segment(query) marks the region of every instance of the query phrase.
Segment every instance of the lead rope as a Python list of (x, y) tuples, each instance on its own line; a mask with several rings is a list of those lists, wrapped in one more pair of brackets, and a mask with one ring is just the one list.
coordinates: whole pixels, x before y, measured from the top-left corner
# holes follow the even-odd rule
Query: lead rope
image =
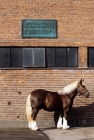
[[(86, 103), (81, 101), (80, 99), (74, 98), (79, 101), (85, 105), (89, 105), (90, 104), (86, 104)], [(85, 94), (87, 91), (84, 93)], [(78, 96), (77, 94), (76, 96)]]
[(76, 98), (76, 100), (77, 100), (85, 105), (90, 105), (88, 104), (87, 104), (79, 99)]

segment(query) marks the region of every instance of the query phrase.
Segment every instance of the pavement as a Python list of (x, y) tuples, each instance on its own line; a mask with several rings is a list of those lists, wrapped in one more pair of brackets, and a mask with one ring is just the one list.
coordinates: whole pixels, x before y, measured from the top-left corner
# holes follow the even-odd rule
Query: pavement
[(29, 130), (31, 129), (25, 128), (10, 128), (12, 129), (8, 128), (10, 129), (0, 129), (0, 140), (50, 140), (48, 136), (42, 131), (40, 130), (41, 131), (36, 131), (36, 132)]
[(43, 132), (52, 140), (94, 140), (94, 127), (74, 127), (67, 130), (57, 129), (51, 129), (45, 130), (44, 128)]
[(58, 129), (54, 128), (42, 128), (38, 131), (34, 131), (36, 132), (29, 130), (31, 129), (25, 128), (14, 128), (4, 129), (0, 129), (0, 140), (94, 140), (94, 127), (75, 127), (71, 128), (67, 130)]

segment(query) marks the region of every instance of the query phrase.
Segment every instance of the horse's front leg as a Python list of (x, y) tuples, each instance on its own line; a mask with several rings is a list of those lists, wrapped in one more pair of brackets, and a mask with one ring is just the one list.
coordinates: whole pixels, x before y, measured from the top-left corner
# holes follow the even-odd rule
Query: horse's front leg
[(65, 108), (64, 110), (63, 123), (63, 129), (65, 130), (69, 128), (70, 127), (67, 122), (67, 117), (69, 109), (69, 107)]
[(58, 129), (63, 128), (62, 121), (63, 119), (61, 115), (60, 115), (57, 123), (57, 127)]

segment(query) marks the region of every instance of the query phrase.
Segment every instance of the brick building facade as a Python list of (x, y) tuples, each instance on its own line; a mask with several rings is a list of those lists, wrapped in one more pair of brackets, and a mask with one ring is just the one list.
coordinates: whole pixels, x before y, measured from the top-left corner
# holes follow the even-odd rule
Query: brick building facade
[[(71, 124), (76, 126), (79, 125), (94, 125), (94, 72), (93, 65), (91, 68), (91, 57), (93, 60), (93, 57), (89, 56), (89, 49), (91, 49), (91, 53), (94, 46), (94, 7), (94, 1), (90, 0), (84, 0), (86, 1), (78, 0), (19, 0), (21, 1), (13, 0), (1, 0), (0, 3), (0, 48), (33, 48), (77, 48), (78, 51), (77, 56), (77, 67), (60, 67), (38, 68), (40, 67), (35, 68), (11, 67), (13, 68), (7, 67), (1, 67), (0, 70), (0, 127), (9, 126), (13, 127), (16, 126), (26, 126), (26, 122), (25, 105), (27, 95), (33, 90), (39, 88), (43, 88), (48, 90), (55, 91), (67, 85), (76, 80), (80, 80), (81, 78), (85, 78), (85, 83), (90, 93), (90, 97), (87, 99), (83, 97), (76, 97), (74, 101), (73, 108), (70, 113), (68, 118)], [(57, 20), (57, 38), (53, 39), (44, 38), (38, 39), (40, 38), (22, 38), (22, 19), (38, 19), (53, 20)], [(54, 113), (49, 113), (45, 111), (41, 110), (38, 115), (37, 119), (40, 126), (54, 126)]]

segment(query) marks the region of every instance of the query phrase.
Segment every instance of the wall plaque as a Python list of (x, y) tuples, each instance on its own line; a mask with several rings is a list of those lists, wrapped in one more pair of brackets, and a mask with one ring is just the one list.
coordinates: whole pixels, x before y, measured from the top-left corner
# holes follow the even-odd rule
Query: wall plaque
[(27, 20), (22, 20), (22, 37), (25, 38), (57, 38), (57, 21), (55, 20), (29, 20), (25, 19)]

